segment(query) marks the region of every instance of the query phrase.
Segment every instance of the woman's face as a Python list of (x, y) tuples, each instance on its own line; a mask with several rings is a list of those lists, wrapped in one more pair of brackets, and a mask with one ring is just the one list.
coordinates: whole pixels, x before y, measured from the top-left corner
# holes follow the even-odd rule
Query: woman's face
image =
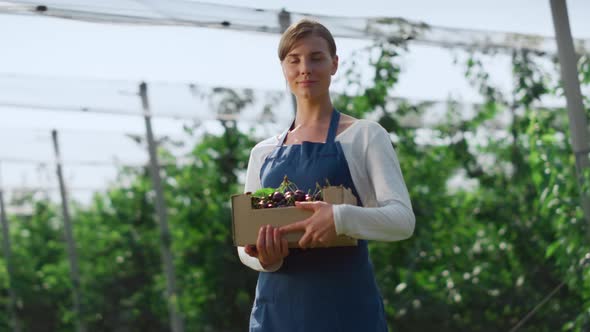
[(331, 76), (335, 74), (338, 67), (338, 56), (331, 57), (327, 41), (321, 37), (311, 35), (296, 42), (285, 58), (281, 63), (284, 75), (292, 92), (297, 98), (310, 99), (317, 99), (328, 94), (331, 80)]

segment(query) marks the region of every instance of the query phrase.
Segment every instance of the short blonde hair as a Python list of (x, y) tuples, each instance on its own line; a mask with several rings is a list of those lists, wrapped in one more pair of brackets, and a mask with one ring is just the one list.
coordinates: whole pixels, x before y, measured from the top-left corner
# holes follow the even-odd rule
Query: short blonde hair
[(327, 41), (330, 54), (333, 58), (336, 54), (336, 45), (333, 37), (329, 30), (325, 26), (314, 20), (304, 18), (288, 27), (287, 29), (283, 34), (279, 43), (278, 54), (280, 61), (283, 61), (289, 52), (293, 48), (295, 43), (304, 38), (310, 36), (319, 36)]

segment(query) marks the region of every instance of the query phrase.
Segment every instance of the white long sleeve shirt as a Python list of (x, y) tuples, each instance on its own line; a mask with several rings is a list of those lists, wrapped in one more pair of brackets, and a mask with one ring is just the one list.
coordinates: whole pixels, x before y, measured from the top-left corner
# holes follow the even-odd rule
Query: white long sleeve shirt
[[(356, 206), (344, 204), (338, 205), (333, 205), (333, 214), (336, 231), (338, 235), (347, 235), (354, 238), (360, 239), (384, 241), (397, 241), (409, 238), (413, 233), (415, 225), (415, 218), (412, 208), (407, 188), (402, 175), (397, 155), (392, 146), (390, 137), (387, 131), (377, 123), (369, 120), (359, 119), (352, 124), (335, 138), (341, 145), (348, 164), (352, 179), (363, 206)], [(262, 187), (259, 173), (265, 159), (278, 144), (278, 136), (274, 136), (259, 143), (252, 149), (246, 174), (245, 192), (254, 192)], [(281, 268), (282, 262), (264, 269), (257, 258), (252, 257), (246, 254), (243, 247), (237, 247), (240, 259), (244, 264), (255, 270), (269, 272), (273, 272)]]

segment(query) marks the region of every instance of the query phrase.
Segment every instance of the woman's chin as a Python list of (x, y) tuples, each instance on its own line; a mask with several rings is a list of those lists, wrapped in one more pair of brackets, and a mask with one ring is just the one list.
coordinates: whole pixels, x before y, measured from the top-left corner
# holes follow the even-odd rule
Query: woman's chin
[(297, 99), (308, 101), (318, 100), (321, 99), (322, 94), (314, 93), (313, 92), (308, 90), (309, 91), (301, 91), (296, 94)]

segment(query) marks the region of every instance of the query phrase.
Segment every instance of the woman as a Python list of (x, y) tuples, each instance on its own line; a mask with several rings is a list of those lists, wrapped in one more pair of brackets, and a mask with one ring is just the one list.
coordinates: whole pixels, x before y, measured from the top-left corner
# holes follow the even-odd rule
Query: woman
[[(397, 241), (409, 238), (413, 233), (415, 220), (406, 186), (388, 133), (378, 123), (353, 118), (334, 110), (329, 94), (330, 82), (338, 67), (335, 42), (330, 32), (318, 22), (305, 19), (290, 26), (282, 36), (279, 46), (279, 57), (285, 78), (291, 91), (296, 96), (297, 112), (292, 126), (280, 135), (262, 141), (252, 149), (247, 172), (245, 191), (253, 192), (262, 187), (278, 187), (285, 175), (302, 190), (315, 189), (316, 183), (338, 185), (351, 188), (359, 202), (359, 206), (335, 205), (324, 202), (298, 202), (297, 207), (313, 211), (311, 218), (280, 228), (267, 226), (260, 229), (256, 246), (238, 247), (240, 259), (246, 265), (260, 272), (256, 290), (256, 296), (250, 319), (250, 331), (386, 331), (387, 327), (382, 301), (375, 280), (367, 249), (367, 240)], [(320, 248), (341, 233), (358, 239), (358, 247)], [(289, 249), (283, 234), (302, 231), (304, 235), (299, 242), (301, 249)]]

